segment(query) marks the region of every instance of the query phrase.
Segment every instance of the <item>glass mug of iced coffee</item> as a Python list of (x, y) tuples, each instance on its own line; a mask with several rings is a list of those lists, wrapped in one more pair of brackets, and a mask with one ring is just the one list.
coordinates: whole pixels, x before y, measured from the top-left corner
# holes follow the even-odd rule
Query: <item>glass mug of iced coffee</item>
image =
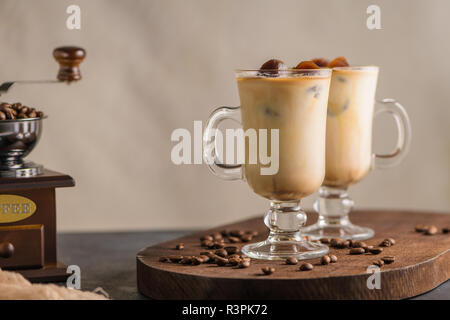
[[(306, 221), (306, 215), (300, 205), (300, 200), (316, 191), (322, 183), (325, 173), (325, 143), (327, 106), (331, 69), (312, 70), (308, 69), (287, 69), (280, 60), (269, 60), (258, 70), (237, 70), (236, 75), (241, 107), (222, 107), (215, 110), (209, 118), (204, 135), (204, 158), (213, 173), (226, 180), (245, 180), (254, 192), (270, 201), (270, 209), (265, 215), (264, 221), (270, 232), (268, 238), (263, 242), (248, 244), (242, 248), (242, 252), (249, 257), (269, 260), (282, 259), (293, 256), (299, 259), (307, 259), (322, 256), (328, 252), (328, 247), (318, 243), (306, 241), (298, 232)], [(217, 129), (220, 123), (228, 118), (240, 122), (246, 135), (245, 146), (245, 163), (232, 165), (224, 163), (218, 159), (218, 144)], [(257, 150), (260, 155), (263, 149), (271, 153), (272, 159), (279, 162), (268, 171), (268, 163), (259, 157), (253, 157), (252, 163), (252, 154)], [(258, 142), (249, 138), (256, 135)], [(278, 154), (278, 159), (274, 159), (273, 154)], [(262, 136), (271, 136), (265, 140)], [(268, 145), (261, 145), (266, 140)]]
[[(319, 197), (313, 206), (319, 215), (317, 223), (302, 229), (302, 233), (316, 239), (327, 237), (335, 237), (346, 239), (362, 240), (371, 238), (375, 233), (372, 229), (353, 225), (350, 221), (348, 215), (354, 204), (347, 194), (347, 188), (363, 179), (371, 169), (391, 167), (399, 163), (406, 153), (410, 142), (411, 132), (409, 119), (405, 110), (399, 103), (392, 99), (384, 99), (380, 101), (375, 101), (375, 94), (379, 69), (375, 66), (352, 67), (342, 58), (337, 58), (344, 66), (333, 67), (328, 104), (326, 139), (326, 172), (324, 182), (319, 191)], [(393, 116), (397, 127), (398, 137), (395, 149), (391, 154), (372, 154), (372, 127), (373, 117), (381, 113), (387, 113)]]

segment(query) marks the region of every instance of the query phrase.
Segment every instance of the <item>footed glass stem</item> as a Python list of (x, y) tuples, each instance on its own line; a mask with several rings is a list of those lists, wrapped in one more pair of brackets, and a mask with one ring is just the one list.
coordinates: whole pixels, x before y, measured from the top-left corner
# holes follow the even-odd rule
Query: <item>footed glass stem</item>
[(292, 256), (300, 260), (306, 259), (310, 259), (323, 256), (329, 251), (328, 247), (322, 244), (307, 241), (300, 235), (299, 230), (306, 222), (306, 214), (300, 206), (300, 201), (291, 201), (287, 202), (271, 202), (270, 210), (265, 214), (264, 221), (266, 225), (270, 230), (268, 238), (264, 241), (247, 245), (242, 248), (242, 252), (251, 258), (273, 260), (283, 259)]
[(319, 190), (319, 197), (314, 204), (314, 209), (319, 215), (317, 223), (301, 229), (301, 234), (309, 237), (314, 240), (322, 238), (337, 238), (357, 240), (364, 240), (372, 238), (374, 235), (374, 231), (369, 228), (357, 226), (351, 223), (348, 215), (354, 205), (353, 200), (349, 198), (348, 194), (346, 189), (327, 187), (322, 186)]

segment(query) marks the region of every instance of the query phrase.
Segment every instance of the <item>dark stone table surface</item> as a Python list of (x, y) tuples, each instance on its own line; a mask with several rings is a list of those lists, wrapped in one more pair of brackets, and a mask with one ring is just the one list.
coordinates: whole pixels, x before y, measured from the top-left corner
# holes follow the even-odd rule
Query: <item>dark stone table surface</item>
[[(137, 291), (136, 282), (136, 253), (143, 248), (189, 234), (193, 231), (149, 231), (147, 232), (90, 233), (64, 233), (58, 234), (58, 252), (59, 260), (67, 265), (78, 265), (81, 270), (81, 289), (91, 291), (99, 287), (103, 288), (112, 299), (147, 299)], [(441, 299), (450, 300), (450, 281), (448, 281), (433, 290), (412, 299)]]

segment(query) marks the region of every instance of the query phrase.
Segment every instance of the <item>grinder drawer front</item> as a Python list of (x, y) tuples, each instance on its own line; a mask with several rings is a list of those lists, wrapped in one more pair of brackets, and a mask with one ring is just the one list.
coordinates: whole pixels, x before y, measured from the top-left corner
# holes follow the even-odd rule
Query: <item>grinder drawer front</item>
[(4, 226), (0, 227), (0, 268), (6, 269), (11, 268), (39, 268), (44, 266), (44, 239), (43, 235), (44, 227), (43, 225), (22, 225), (20, 226)]

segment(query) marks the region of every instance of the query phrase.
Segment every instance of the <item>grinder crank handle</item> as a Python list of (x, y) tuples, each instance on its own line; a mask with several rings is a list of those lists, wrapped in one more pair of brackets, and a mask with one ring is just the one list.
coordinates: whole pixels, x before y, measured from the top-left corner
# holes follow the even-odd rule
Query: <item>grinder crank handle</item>
[(26, 84), (35, 84), (52, 83), (65, 82), (69, 83), (75, 81), (81, 80), (81, 75), (79, 65), (85, 59), (86, 53), (84, 49), (80, 47), (70, 46), (57, 47), (59, 48), (54, 49), (53, 54), (54, 58), (58, 63), (60, 67), (57, 76), (57, 80), (31, 80), (17, 81), (5, 82), (0, 85), (0, 95), (8, 92), (8, 91), (15, 83)]

